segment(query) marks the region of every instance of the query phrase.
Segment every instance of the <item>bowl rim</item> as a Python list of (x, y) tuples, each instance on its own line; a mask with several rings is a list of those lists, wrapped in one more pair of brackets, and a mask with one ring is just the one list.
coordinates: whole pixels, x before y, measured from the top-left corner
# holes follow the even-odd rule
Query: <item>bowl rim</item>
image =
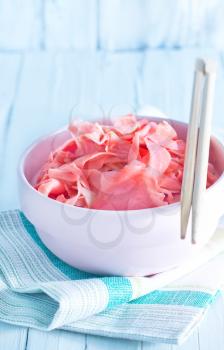
[[(74, 206), (70, 204), (60, 202), (46, 196), (34, 188), (27, 179), (24, 172), (24, 167), (26, 159), (32, 150), (40, 143), (55, 135), (60, 134), (64, 131), (68, 130), (66, 125), (61, 128), (53, 132), (44, 135), (34, 140), (30, 145), (26, 147), (20, 158), (18, 163), (17, 172), (19, 177), (23, 182), (29, 190), (31, 190), (35, 194), (44, 200), (50, 201), (57, 206), (64, 206), (70, 208), (74, 208), (74, 210), (78, 210), (95, 212), (110, 213), (118, 213), (123, 214), (132, 213), (148, 211), (156, 211), (164, 209), (169, 208), (173, 211), (174, 208), (180, 207), (180, 201), (170, 204), (162, 206), (150, 208), (135, 209), (125, 210), (110, 210), (104, 209), (86, 208), (82, 207)], [(155, 120), (161, 121), (165, 120), (166, 121), (170, 121), (187, 126), (188, 124), (187, 122), (181, 121), (174, 119), (168, 118), (166, 119), (158, 117), (150, 116), (142, 116), (140, 115), (136, 117), (145, 118), (151, 118)], [(210, 192), (215, 187), (224, 179), (224, 170), (218, 178), (210, 187), (206, 189), (206, 192)], [(211, 138), (215, 140), (222, 148), (224, 154), (224, 145), (217, 136), (211, 135)], [(95, 120), (90, 120), (93, 122)]]

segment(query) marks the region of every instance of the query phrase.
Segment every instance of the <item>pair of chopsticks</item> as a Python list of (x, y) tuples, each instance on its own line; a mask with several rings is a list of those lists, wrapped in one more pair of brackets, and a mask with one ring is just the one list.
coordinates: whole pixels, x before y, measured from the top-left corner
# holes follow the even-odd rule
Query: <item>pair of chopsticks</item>
[(202, 219), (202, 208), (206, 189), (210, 142), (213, 103), (216, 73), (216, 63), (210, 60), (198, 59), (195, 66), (194, 85), (193, 90), (190, 119), (187, 136), (186, 145), (185, 161), (182, 186), (181, 195), (181, 238), (184, 239), (186, 237), (190, 213), (192, 213), (191, 237), (192, 243), (196, 243), (198, 237), (200, 233), (200, 222)]

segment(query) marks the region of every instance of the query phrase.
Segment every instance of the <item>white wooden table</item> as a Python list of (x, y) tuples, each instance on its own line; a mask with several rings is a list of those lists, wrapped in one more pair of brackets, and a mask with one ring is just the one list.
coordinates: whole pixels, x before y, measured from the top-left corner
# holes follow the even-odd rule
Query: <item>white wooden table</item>
[[(148, 52), (144, 51), (129, 53), (71, 53), (56, 51), (49, 53), (32, 52), (23, 54), (10, 52), (0, 53), (0, 209), (19, 208), (16, 175), (18, 160), (24, 149), (36, 138), (57, 129), (67, 123), (70, 109), (75, 103), (79, 103), (86, 108), (93, 103), (102, 105), (105, 111), (109, 111), (110, 107), (126, 104), (137, 110), (141, 105), (149, 104), (157, 106), (173, 119), (188, 120), (191, 92), (194, 60), (199, 55), (210, 52), (188, 49), (168, 51), (157, 50)], [(223, 302), (220, 298), (210, 309), (206, 319), (185, 344), (179, 347), (161, 344), (153, 344), (83, 335), (60, 331), (55, 331), (47, 333), (20, 327), (0, 324), (0, 350), (50, 349), (91, 349), (112, 349), (197, 350), (224, 350), (224, 307)], [(216, 92), (214, 128), (224, 128), (223, 108), (224, 102), (224, 70), (222, 53), (216, 54), (210, 53), (216, 57), (219, 63), (219, 75)]]

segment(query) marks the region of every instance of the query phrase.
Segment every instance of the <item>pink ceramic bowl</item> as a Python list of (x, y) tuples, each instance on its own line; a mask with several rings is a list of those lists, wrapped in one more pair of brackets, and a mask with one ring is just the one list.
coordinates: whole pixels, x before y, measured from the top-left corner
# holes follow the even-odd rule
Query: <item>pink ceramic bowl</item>
[[(219, 179), (207, 190), (203, 208), (204, 214), (201, 227), (201, 233), (198, 245), (192, 245), (190, 241), (191, 232), (189, 224), (187, 240), (180, 240), (180, 203), (157, 208), (125, 211), (110, 211), (81, 208), (63, 204), (48, 198), (36, 191), (32, 186), (41, 167), (47, 159), (50, 152), (71, 136), (66, 129), (59, 132), (41, 139), (28, 148), (22, 158), (19, 168), (19, 188), (21, 207), (22, 211), (35, 227), (42, 241), (55, 255), (76, 268), (98, 274), (132, 276), (143, 276), (157, 273), (178, 265), (187, 260), (201, 248), (210, 238), (216, 229), (219, 219), (224, 211), (224, 148), (216, 138), (212, 136), (210, 154), (210, 158), (220, 175)], [(186, 139), (187, 124), (175, 121), (171, 121), (180, 138)]]

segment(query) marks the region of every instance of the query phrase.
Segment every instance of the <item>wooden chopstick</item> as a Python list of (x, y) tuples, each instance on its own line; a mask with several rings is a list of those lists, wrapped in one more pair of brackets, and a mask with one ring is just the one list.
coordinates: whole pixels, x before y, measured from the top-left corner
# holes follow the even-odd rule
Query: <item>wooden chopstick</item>
[(181, 237), (183, 240), (186, 236), (191, 209), (192, 206), (192, 242), (195, 243), (200, 229), (201, 210), (203, 203), (203, 199), (206, 188), (207, 174), (209, 151), (211, 128), (212, 109), (214, 94), (214, 87), (216, 67), (215, 63), (213, 61), (198, 59), (196, 62), (195, 70), (194, 85), (192, 99), (191, 113), (187, 136), (185, 161), (181, 195)]
[(181, 237), (183, 240), (186, 236), (187, 230), (191, 207), (193, 191), (194, 179), (194, 175), (196, 156), (197, 145), (198, 135), (198, 130), (200, 118), (200, 103), (202, 87), (203, 80), (204, 64), (201, 60), (197, 60), (195, 65), (194, 82), (192, 98), (190, 119), (187, 134), (184, 169), (182, 185), (181, 194)]
[(200, 221), (202, 218), (202, 211), (205, 198), (204, 197), (206, 189), (207, 177), (209, 154), (211, 131), (212, 118), (212, 114), (214, 95), (215, 86), (216, 70), (216, 63), (210, 60), (206, 60), (204, 70), (205, 82), (204, 89), (202, 97), (202, 106), (197, 150), (194, 183), (192, 201), (192, 243), (196, 243), (198, 236), (200, 232)]

